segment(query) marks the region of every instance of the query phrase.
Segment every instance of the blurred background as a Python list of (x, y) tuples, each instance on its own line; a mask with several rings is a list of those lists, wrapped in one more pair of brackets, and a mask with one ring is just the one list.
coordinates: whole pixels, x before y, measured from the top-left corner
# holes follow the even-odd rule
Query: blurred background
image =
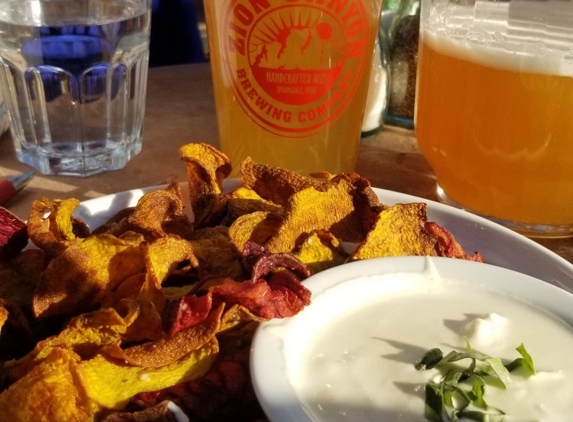
[(202, 0), (152, 0), (152, 28), (150, 42), (150, 67), (164, 66), (188, 63), (198, 63), (207, 61), (208, 51), (205, 20)]

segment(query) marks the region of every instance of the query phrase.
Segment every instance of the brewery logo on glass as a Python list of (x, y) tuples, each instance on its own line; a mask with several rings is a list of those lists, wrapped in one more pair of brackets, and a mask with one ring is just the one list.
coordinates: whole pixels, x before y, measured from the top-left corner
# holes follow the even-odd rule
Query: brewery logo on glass
[(268, 0), (231, 0), (227, 5), (221, 36), (226, 67), (235, 95), (244, 111), (259, 125), (272, 133), (289, 137), (301, 137), (313, 135), (324, 130), (336, 120), (348, 105), (355, 92), (363, 66), (364, 49), (367, 44), (369, 3), (362, 0), (290, 0), (279, 2)]

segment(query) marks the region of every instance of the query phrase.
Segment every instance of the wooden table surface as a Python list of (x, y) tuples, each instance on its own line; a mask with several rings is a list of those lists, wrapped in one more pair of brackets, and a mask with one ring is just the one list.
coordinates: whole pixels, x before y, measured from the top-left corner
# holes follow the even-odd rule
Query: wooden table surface
[[(181, 182), (186, 180), (185, 166), (178, 158), (178, 150), (182, 145), (192, 142), (206, 142), (218, 147), (215, 110), (210, 69), (208, 63), (152, 68), (149, 73), (143, 151), (123, 169), (86, 178), (63, 176), (45, 176), (38, 174), (24, 190), (4, 206), (22, 218), (27, 219), (32, 201), (45, 196), (51, 199), (73, 197), (84, 200), (132, 189), (158, 184), (176, 174)], [(418, 196), (430, 200), (437, 200), (435, 175), (428, 163), (419, 151), (414, 132), (387, 126), (380, 132), (361, 141), (356, 171), (370, 180), (373, 186)], [(0, 138), (0, 178), (31, 170), (16, 159), (9, 132)], [(573, 239), (542, 240), (536, 240), (573, 264)]]

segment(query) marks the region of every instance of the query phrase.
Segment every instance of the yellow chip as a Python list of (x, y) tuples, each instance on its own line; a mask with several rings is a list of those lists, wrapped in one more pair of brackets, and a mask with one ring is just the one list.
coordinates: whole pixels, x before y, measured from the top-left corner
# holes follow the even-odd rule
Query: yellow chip
[(264, 244), (269, 238), (276, 234), (282, 222), (281, 217), (269, 212), (260, 211), (244, 215), (238, 218), (229, 228), (229, 235), (232, 241), (238, 250), (242, 251), (247, 241), (252, 241), (260, 245)]
[(363, 234), (362, 220), (354, 213), (355, 208), (352, 187), (347, 181), (342, 180), (337, 183), (324, 184), (320, 190), (313, 187), (304, 189), (292, 195), (286, 206), (284, 220), (277, 233), (263, 246), (271, 252), (291, 252), (304, 237), (313, 231), (320, 230), (330, 231), (338, 238), (348, 241), (354, 241), (362, 238)]
[(339, 241), (331, 233), (323, 231), (311, 233), (304, 241), (301, 245), (298, 251), (294, 254), (300, 261), (308, 266), (311, 274), (315, 274), (319, 272), (335, 266), (341, 265), (347, 260), (348, 254), (342, 248)]
[[(101, 407), (111, 409), (122, 409), (130, 399), (138, 393), (155, 391), (181, 383), (191, 381), (204, 375), (209, 369), (217, 357), (219, 349), (216, 338), (212, 337), (209, 341), (180, 360), (169, 365), (157, 368), (150, 368), (128, 365), (102, 355), (98, 355), (93, 359), (79, 363), (77, 369), (87, 395)], [(52, 419), (56, 421), (65, 419)]]
[(120, 339), (127, 326), (125, 321), (114, 309), (108, 308), (94, 312), (80, 315), (72, 319), (68, 325), (58, 334), (50, 337), (37, 343), (33, 351), (21, 359), (6, 363), (6, 370), (12, 380), (21, 378), (41, 362), (55, 349), (63, 349), (70, 350), (81, 357), (85, 358), (94, 356), (102, 346), (114, 343)]
[(423, 226), (427, 219), (426, 212), (426, 203), (411, 203), (409, 204), (396, 204), (380, 212), (378, 220), (373, 230), (369, 232), (364, 242), (360, 244), (351, 256), (351, 260), (358, 260), (379, 257), (415, 255), (436, 256), (435, 246), (436, 240)]
[(90, 422), (94, 420), (95, 412), (80, 382), (75, 369), (79, 358), (74, 352), (64, 349), (56, 348), (51, 350), (44, 360), (23, 377), (0, 394), (0, 418), (1, 422), (61, 421)]
[(127, 233), (120, 238), (106, 234), (91, 236), (79, 243), (69, 247), (61, 254), (50, 262), (36, 290), (33, 302), (35, 316), (45, 316), (63, 313), (68, 314), (83, 310), (93, 304), (101, 302), (112, 289), (129, 276), (145, 271), (145, 263), (144, 254), (140, 246), (143, 240), (142, 236), (134, 233)]

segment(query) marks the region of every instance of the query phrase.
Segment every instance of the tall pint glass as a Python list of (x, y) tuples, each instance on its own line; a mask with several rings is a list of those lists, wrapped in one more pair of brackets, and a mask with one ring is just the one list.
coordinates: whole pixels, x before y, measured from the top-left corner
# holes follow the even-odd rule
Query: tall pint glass
[(328, 171), (332, 173), (353, 171), (355, 165), (379, 22), (383, 0), (204, 0), (219, 131), (220, 147), (236, 167), (249, 155), (254, 161), (285, 167), (306, 174), (317, 171)]
[(532, 237), (565, 237), (573, 234), (573, 2), (568, 0), (524, 0), (494, 1), (422, 0), (420, 44), (418, 63), (415, 126), (420, 148), (436, 172), (439, 188), (438, 193), (444, 201), (483, 215)]

